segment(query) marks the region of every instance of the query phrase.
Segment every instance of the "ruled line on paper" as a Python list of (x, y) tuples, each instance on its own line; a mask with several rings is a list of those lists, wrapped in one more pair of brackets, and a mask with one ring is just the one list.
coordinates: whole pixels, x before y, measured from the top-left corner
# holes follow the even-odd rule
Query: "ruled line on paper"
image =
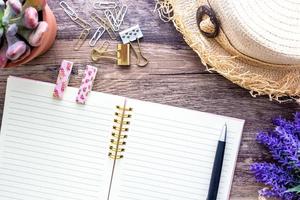
[(83, 151), (95, 153), (96, 153), (100, 152), (98, 151), (87, 149), (81, 148), (74, 146), (59, 144), (53, 142), (49, 142), (41, 140), (29, 138), (17, 136), (9, 134), (7, 134), (7, 137), (11, 137), (19, 139), (31, 141), (40, 143), (49, 144), (55, 146), (70, 148), (77, 149)]
[[(208, 149), (206, 149), (200, 146), (201, 147), (195, 146), (193, 149), (193, 151), (188, 151), (187, 149), (191, 148), (190, 147), (189, 145), (185, 145), (181, 143), (175, 143), (168, 140), (166, 141), (155, 139), (150, 137), (153, 142), (161, 143), (166, 144), (170, 144), (174, 146), (172, 147), (173, 148), (169, 147), (166, 148), (160, 145), (151, 143), (152, 144), (150, 144), (146, 142), (141, 142), (141, 139), (149, 139), (146, 137), (144, 137), (136, 135), (134, 137), (135, 140), (133, 142), (133, 137), (131, 141), (132, 142), (137, 143), (146, 147), (154, 147), (162, 149), (165, 149), (173, 151), (178, 151), (178, 147), (182, 147), (181, 153), (182, 152), (190, 154), (195, 154), (195, 150), (199, 150), (197, 152), (199, 153), (206, 150), (205, 154), (206, 153), (210, 152), (212, 154), (207, 154), (205, 155), (210, 155), (215, 153), (215, 151)], [(140, 131), (139, 133), (141, 133)], [(200, 155), (202, 155), (201, 153)]]
[[(52, 193), (39, 190), (36, 190), (27, 188), (21, 187), (14, 185), (14, 188), (28, 191), (31, 191), (35, 193), (41, 193), (39, 194), (49, 195), (53, 196), (66, 198), (69, 199), (71, 198), (73, 200), (82, 200), (82, 198), (76, 198), (68, 196), (62, 195), (57, 194), (59, 193)], [(4, 186), (9, 187), (11, 186), (0, 183), (0, 186)]]
[[(83, 190), (97, 193), (99, 191), (95, 188), (99, 186), (94, 185), (95, 189), (93, 190), (88, 188), (81, 187), (77, 187), (73, 185), (71, 187), (70, 184), (66, 185), (67, 184), (61, 184), (56, 182), (58, 181), (53, 181), (53, 182), (45, 180), (37, 179), (35, 179), (31, 177), (25, 176), (27, 177), (23, 176), (10, 174), (1, 173), (1, 175), (4, 175), (12, 177), (26, 179), (26, 180), (30, 180), (38, 182), (47, 183), (59, 186), (66, 187), (70, 187), (75, 188), (79, 190)], [(82, 186), (86, 185), (80, 182), (82, 185)]]
[[(177, 184), (179, 183), (172, 181), (174, 182), (158, 179), (160, 180), (156, 179), (153, 179), (153, 177), (149, 177), (146, 179), (157, 183), (158, 181), (163, 183), (167, 183), (168, 185), (172, 185), (179, 186), (185, 188), (190, 188), (190, 189), (192, 188), (196, 190), (196, 191), (201, 190), (199, 187), (195, 187), (189, 186), (182, 184)], [(125, 178), (124, 180), (127, 182), (128, 181), (132, 181), (131, 177), (135, 177), (135, 182), (138, 179), (144, 179), (139, 176), (130, 174), (124, 174)], [(154, 186), (158, 186), (156, 185), (151, 185)], [(139, 184), (141, 183), (140, 181)], [(203, 184), (202, 182), (201, 184)], [(143, 181), (142, 182), (143, 184)]]
[(61, 175), (73, 177), (83, 179), (90, 181), (100, 182), (99, 181), (99, 179), (96, 179), (88, 178), (84, 176), (80, 176), (72, 174), (67, 174), (56, 171), (48, 170), (43, 168), (39, 168), (31, 167), (27, 165), (14, 164), (4, 161), (6, 162), (2, 162), (2, 164), (4, 164), (12, 166), (21, 167), (22, 169), (26, 169), (27, 168), (32, 170), (36, 170), (44, 172), (48, 172), (54, 174), (59, 174)]
[[(94, 160), (95, 159), (100, 158), (98, 157), (97, 157), (89, 155), (81, 154), (73, 152), (63, 150), (59, 150), (47, 147), (36, 145), (27, 144), (19, 142), (8, 140), (6, 141), (8, 142), (18, 144), (31, 147), (38, 148), (46, 150), (54, 151), (60, 153), (66, 153), (79, 156), (90, 158)], [(60, 154), (55, 154), (47, 153), (48, 155), (57, 156), (67, 159), (77, 160), (79, 161), (80, 159), (72, 157), (73, 158), (65, 156), (64, 156)], [(97, 162), (88, 161), (84, 160), (84, 162), (91, 163), (95, 163)], [(36, 151), (29, 150), (27, 149), (26, 151), (30, 151), (34, 153)], [(26, 150), (24, 148), (23, 151), (25, 151)], [(13, 147), (15, 148), (17, 149), (17, 147)], [(19, 146), (18, 148), (21, 149)], [(41, 153), (41, 152), (42, 151), (38, 152)], [(102, 154), (100, 153), (99, 153), (100, 155)], [(99, 164), (98, 162), (97, 164)]]
[[(149, 133), (136, 129), (133, 131), (135, 131), (139, 133), (139, 135), (135, 135), (131, 138), (135, 139), (135, 142), (139, 142), (137, 139), (139, 138), (141, 140), (150, 140), (155, 141), (160, 143), (164, 143), (171, 144), (178, 146), (186, 147), (186, 148), (193, 144), (195, 144), (198, 146), (194, 146), (194, 149), (201, 150), (205, 150), (213, 152), (215, 152), (215, 150), (209, 149), (206, 148), (208, 146), (215, 148), (217, 143), (217, 140), (209, 140), (210, 142), (214, 142), (215, 144), (216, 145), (212, 145), (205, 143), (203, 143), (202, 138), (200, 141), (202, 142), (200, 142), (196, 140), (189, 140), (182, 138), (179, 139), (171, 137), (170, 134), (171, 136), (170, 132), (168, 135), (158, 134), (154, 132), (150, 133), (149, 131)], [(187, 142), (190, 144), (189, 146), (187, 145), (181, 144), (184, 142), (182, 141)], [(200, 146), (198, 147), (199, 144), (205, 144), (205, 148), (202, 146)], [(158, 138), (154, 138), (153, 135), (160, 137)], [(175, 141), (181, 141), (177, 143), (173, 142), (173, 140), (174, 140)], [(227, 150), (231, 150), (230, 146)], [(233, 144), (231, 143), (227, 143), (228, 145)]]
[[(135, 172), (137, 172), (144, 175), (148, 175), (146, 176), (149, 177), (149, 175), (154, 176), (161, 178), (161, 177), (175, 181), (180, 181), (184, 182), (188, 184), (196, 183), (197, 184), (201, 184), (203, 183), (199, 181), (195, 181), (190, 179), (177, 179), (179, 178), (174, 175), (176, 174), (168, 173), (168, 175), (167, 175), (164, 173), (160, 173), (160, 171), (156, 173), (147, 171), (140, 170), (134, 169), (126, 168), (126, 172), (123, 174), (127, 174), (128, 177), (131, 174), (127, 173), (127, 172), (137, 173)], [(191, 176), (190, 177), (191, 179)]]
[[(198, 140), (205, 140), (212, 141), (216, 142), (219, 137), (220, 133), (220, 131), (218, 134), (214, 134), (217, 139), (215, 140), (205, 138), (201, 135), (207, 134), (208, 135), (213, 133), (206, 133), (201, 131), (203, 130), (194, 131), (194, 134), (190, 134), (184, 131), (177, 131), (166, 129), (156, 128), (152, 126), (154, 125), (150, 123), (152, 122), (148, 122), (149, 126), (139, 125), (135, 125), (134, 128), (136, 132), (140, 132), (148, 134), (146, 133), (148, 132), (144, 132), (145, 128), (147, 130), (151, 130), (151, 134), (149, 131), (148, 133), (149, 135), (153, 135), (154, 134), (158, 136), (164, 137), (170, 139), (172, 139), (171, 134), (182, 136), (188, 136), (194, 138)], [(234, 140), (233, 136), (229, 135), (228, 134), (228, 139), (227, 144), (232, 144)], [(181, 138), (180, 140), (186, 141), (189, 142), (193, 142), (193, 140), (189, 140)], [(159, 131), (159, 133), (152, 131), (155, 130)], [(164, 135), (161, 133), (168, 133), (166, 136), (166, 134)], [(184, 129), (185, 128), (181, 129), (184, 130)], [(194, 135), (197, 134), (199, 135)], [(201, 128), (200, 126), (199, 128)]]
[[(136, 150), (140, 152), (144, 151), (148, 153), (146, 154), (163, 154), (161, 155), (166, 156), (170, 159), (168, 160), (171, 160), (171, 158), (178, 158), (178, 155), (173, 153), (174, 154), (168, 153), (165, 152), (167, 151), (160, 151), (158, 150), (156, 151), (152, 149), (147, 149), (139, 147), (135, 147)], [(182, 159), (194, 161), (198, 163), (200, 162), (201, 163), (211, 164), (213, 163), (212, 161), (208, 161), (206, 160), (200, 159), (193, 157), (186, 156)], [(165, 159), (165, 157), (162, 157), (162, 159)], [(175, 159), (174, 159), (174, 161), (179, 161)], [(202, 156), (201, 158), (203, 158)]]
[[(77, 113), (72, 112), (65, 109), (67, 107), (63, 107), (64, 109), (63, 111), (58, 109), (52, 108), (52, 111), (58, 112), (63, 114), (76, 115), (77, 117)], [(95, 114), (92, 116), (83, 114), (85, 113), (89, 113), (91, 111), (86, 110), (82, 110), (83, 113), (80, 115), (86, 118), (95, 119), (95, 115), (98, 119), (99, 116), (96, 116)], [(11, 104), (15, 105), (14, 106), (18, 105), (23, 106), (32, 106), (31, 104), (27, 104), (22, 101), (22, 102), (13, 101), (12, 99)], [(101, 112), (97, 112), (97, 115), (99, 115), (103, 116), (103, 115), (107, 116), (111, 116), (111, 113), (104, 113), (98, 114)], [(62, 106), (60, 105), (54, 105), (50, 103), (51, 104), (46, 104), (49, 106), (54, 106), (58, 108), (62, 108)], [(36, 105), (33, 107), (40, 109), (45, 109), (45, 107), (44, 106), (40, 106)], [(71, 107), (67, 108), (70, 109), (73, 111), (78, 111), (78, 109), (75, 109)], [(105, 118), (101, 118), (104, 120), (105, 120)], [(12, 108), (14, 108), (13, 106)]]
[(72, 172), (81, 173), (88, 175), (89, 173), (89, 175), (98, 176), (98, 177), (102, 175), (100, 174), (98, 174), (87, 171), (78, 170), (73, 168), (74, 169), (64, 167), (57, 165), (51, 165), (48, 163), (46, 164), (39, 162), (30, 161), (22, 159), (18, 159), (5, 156), (3, 156), (5, 159), (15, 161), (23, 162), (27, 164), (33, 164), (39, 166), (49, 167), (57, 169), (68, 170), (72, 170)]
[(122, 198), (120, 199), (133, 200), (142, 200), (140, 198), (136, 198), (131, 196), (127, 196), (123, 194), (119, 194), (118, 197)]
[[(95, 117), (90, 118), (94, 120), (95, 121), (89, 120), (84, 120), (82, 117), (82, 115), (74, 114), (72, 114), (78, 118), (78, 119), (73, 118), (69, 117), (67, 117), (65, 112), (60, 112), (63, 114), (63, 118), (66, 119), (70, 120), (74, 120), (78, 121), (82, 123), (82, 122), (96, 126), (100, 124), (97, 124), (100, 121), (98, 117), (98, 120), (96, 124), (95, 118)], [(58, 115), (50, 114), (49, 112), (45, 113), (46, 112), (40, 112), (36, 111), (32, 112), (32, 110), (28, 109), (19, 108), (15, 107), (10, 107), (11, 110), (23, 111), (23, 112), (36, 114), (44, 116), (53, 117), (54, 119), (58, 118), (62, 118), (62, 115)], [(104, 118), (100, 120), (102, 120), (107, 122), (111, 122), (111, 120), (105, 119)], [(31, 107), (36, 109), (36, 105), (35, 107)], [(13, 114), (14, 114), (14, 112), (10, 112)], [(22, 115), (25, 116), (29, 116), (27, 115)], [(48, 110), (43, 110), (46, 111)]]
[[(78, 120), (73, 120), (74, 124), (70, 123), (69, 123), (62, 117), (55, 120), (51, 118), (51, 119), (44, 118), (40, 117), (34, 117), (29, 115), (13, 113), (14, 112), (8, 112), (8, 115), (16, 117), (25, 117), (25, 118), (30, 120), (30, 118), (32, 123), (32, 120), (37, 120), (45, 122), (53, 122), (57, 124), (64, 124), (64, 126), (68, 125), (74, 127), (74, 126), (80, 128), (84, 128), (82, 129), (88, 130), (86, 129), (92, 130), (96, 132), (101, 131), (100, 129), (96, 129), (90, 126), (87, 126), (79, 125), (83, 122)], [(19, 119), (13, 118), (12, 120), (20, 121), (23, 122), (27, 122), (27, 123), (29, 122), (25, 120), (21, 120)], [(97, 124), (102, 126), (104, 127), (108, 125), (103, 124), (99, 123), (101, 124)], [(32, 114), (35, 114), (34, 110), (33, 112), (32, 110)]]
[[(74, 163), (69, 163), (55, 160), (46, 158), (38, 157), (39, 156), (34, 156), (26, 154), (14, 153), (16, 152), (3, 151), (7, 154), (12, 154), (21, 156), (26, 157), (33, 158), (41, 160), (44, 160), (57, 163), (61, 164), (70, 165), (74, 166)], [(75, 167), (79, 167), (87, 169), (98, 170), (99, 168), (100, 167), (104, 165), (103, 163), (99, 163), (97, 166), (99, 167), (97, 168), (96, 168), (88, 166), (78, 165), (80, 164), (76, 163)], [(10, 147), (5, 146), (8, 148)], [(18, 148), (17, 148), (15, 149), (20, 149)], [(81, 159), (80, 161), (82, 162)], [(47, 155), (49, 155), (48, 153)], [(76, 160), (78, 160), (77, 158)]]
[[(199, 123), (195, 124), (190, 122), (184, 122), (181, 120), (179, 120), (167, 118), (162, 117), (158, 115), (154, 115), (146, 114), (146, 112), (141, 112), (135, 111), (135, 116), (136, 118), (140, 118), (140, 116), (152, 119), (160, 119), (160, 124), (161, 122), (161, 120), (169, 122), (174, 122), (178, 124), (182, 124), (183, 123), (187, 125), (190, 125), (195, 127), (199, 127), (199, 125), (207, 129), (208, 129), (221, 132), (221, 128), (219, 128), (208, 126), (203, 125)], [(230, 120), (241, 121), (241, 120), (233, 118), (230, 118)], [(141, 121), (142, 121), (142, 119), (138, 119)], [(217, 116), (220, 117), (222, 116)], [(152, 121), (151, 119), (150, 121)], [(235, 130), (234, 132), (236, 132)]]
[[(135, 136), (134, 137), (135, 140), (130, 141), (136, 145), (135, 149), (139, 150), (139, 152), (143, 151), (155, 153), (159, 153), (164, 152), (163, 154), (166, 155), (172, 155), (165, 152), (169, 151), (178, 152), (178, 148), (175, 147), (181, 146), (184, 147), (184, 150), (180, 150), (181, 153), (184, 153), (195, 156), (196, 154), (198, 157), (213, 158), (215, 154), (215, 150), (205, 148), (206, 145), (210, 146), (210, 145), (203, 143), (191, 143), (194, 144), (193, 149), (189, 148), (192, 146), (183, 145), (170, 142), (170, 140), (163, 141), (161, 140), (157, 140), (153, 139), (153, 137), (148, 139), (150, 139), (154, 142), (158, 142), (155, 144), (152, 143), (150, 144), (146, 142), (141, 142), (141, 139), (146, 139), (145, 137)], [(163, 143), (170, 145), (170, 144), (174, 146), (172, 148), (160, 145), (156, 145), (158, 144), (157, 143)], [(227, 155), (231, 155), (231, 149), (227, 147)], [(196, 160), (195, 157), (189, 157), (185, 156), (185, 158)], [(152, 150), (153, 148), (157, 148), (161, 150), (162, 151), (154, 151)], [(204, 146), (201, 148), (195, 147), (200, 144)], [(187, 151), (187, 149), (191, 149), (193, 151)], [(224, 160), (225, 162), (229, 159), (225, 158)], [(144, 146), (142, 147), (138, 147), (138, 145)], [(141, 138), (138, 141), (137, 138)], [(211, 146), (215, 148), (217, 147), (215, 146)], [(150, 148), (147, 147), (151, 147), (151, 149)], [(197, 150), (199, 151), (194, 151)]]
[[(193, 200), (199, 200), (199, 195), (196, 196), (198, 197), (193, 198), (186, 196), (181, 196), (177, 194), (175, 196), (173, 192), (168, 193), (166, 192), (161, 192), (156, 190), (152, 190), (147, 188), (141, 187), (140, 185), (136, 185), (134, 189), (139, 189), (139, 192), (134, 192), (131, 190), (127, 190), (130, 189), (128, 186), (123, 186), (124, 188), (128, 188), (126, 189), (120, 189), (120, 191), (126, 193), (131, 194), (135, 194), (142, 195), (141, 198), (145, 196), (146, 193), (147, 195), (147, 197), (153, 197), (157, 199), (162, 199), (161, 196), (155, 196), (158, 195), (165, 195), (179, 197), (186, 199)], [(149, 192), (150, 192), (157, 195), (150, 195)]]
[[(156, 184), (151, 184), (147, 182), (140, 181), (129, 179), (125, 179), (126, 182), (134, 183), (135, 184), (142, 185), (146, 187), (155, 187), (158, 185)], [(186, 186), (183, 185), (180, 185), (173, 182), (174, 183), (168, 182), (168, 185), (171, 186), (177, 185), (181, 187), (181, 189), (176, 188), (176, 190), (183, 193), (190, 194), (199, 195), (199, 193), (195, 193), (191, 191), (185, 190), (182, 189)], [(160, 188), (168, 190), (171, 190), (171, 192), (174, 188), (163, 186), (161, 184)], [(205, 192), (206, 191), (202, 188), (195, 188), (194, 192), (195, 191), (199, 191), (197, 192), (201, 191)], [(156, 181), (160, 181), (162, 180), (158, 180)]]
[[(41, 134), (36, 134), (31, 132), (31, 133), (23, 131), (16, 130), (10, 129), (8, 129), (9, 132), (20, 133), (27, 135), (36, 136), (48, 139), (52, 139), (54, 140), (58, 138), (54, 137), (53, 137)], [(96, 145), (89, 144), (81, 142), (69, 140), (65, 140), (61, 138), (60, 137), (60, 141), (63, 142), (75, 143), (76, 144), (87, 146), (95, 148), (99, 148), (99, 144), (107, 144), (104, 142), (102, 142)]]
[[(75, 180), (65, 179), (60, 176), (49, 176), (44, 174), (34, 173), (32, 171), (28, 171), (17, 169), (6, 168), (2, 166), (0, 166), (0, 169), (7, 170), (5, 171), (10, 171), (16, 173), (24, 173), (29, 174), (35, 176), (40, 176), (42, 178), (51, 178), (56, 180), (57, 183), (57, 180), (61, 180), (63, 181), (70, 182), (78, 184), (92, 187), (99, 188), (99, 181), (97, 181), (98, 183), (98, 185), (91, 184), (83, 181), (80, 182)], [(38, 179), (41, 180), (45, 180), (43, 179)]]
[[(99, 135), (100, 134), (96, 134), (96, 130), (95, 133), (80, 131), (75, 129), (71, 129), (65, 128), (58, 126), (49, 125), (38, 123), (35, 122), (34, 125), (36, 125), (49, 128), (52, 129), (54, 128), (59, 129), (65, 131), (71, 131), (77, 133), (77, 132), (85, 134), (95, 135)], [(22, 122), (27, 124), (32, 125), (32, 122), (30, 121), (23, 120), (11, 118), (8, 117), (9, 120), (14, 121)], [(101, 137), (100, 135), (99, 137)]]
[[(26, 95), (33, 96), (35, 101), (36, 97), (41, 97), (45, 99), (52, 100), (53, 100), (53, 98), (45, 95), (38, 94), (34, 94), (27, 92), (16, 90), (11, 90), (11, 94), (12, 93), (24, 94), (22, 96), (23, 97), (18, 96), (18, 98), (22, 98), (25, 99), (23, 96), (25, 94)], [(85, 105), (85, 109), (87, 107), (99, 108), (99, 107), (109, 111), (111, 111), (111, 108), (105, 107), (106, 106), (96, 105), (98, 106), (87, 104), (89, 105)], [(59, 101), (61, 101), (66, 102), (72, 104), (74, 104), (74, 101), (63, 99)], [(12, 95), (10, 96), (15, 96), (13, 95)]]
[[(153, 158), (155, 160), (160, 160), (158, 159), (174, 163), (175, 166), (177, 162), (178, 164), (178, 161), (177, 160), (173, 160), (161, 157), (150, 155), (149, 154), (147, 155), (135, 152), (130, 152), (131, 155), (134, 155), (142, 157), (144, 156), (144, 157), (146, 156), (150, 158)], [(203, 167), (207, 167), (209, 166), (205, 166), (192, 163), (194, 164), (191, 164), (190, 163), (186, 165), (198, 167), (200, 168)]]
[[(193, 176), (195, 178), (203, 179), (203, 177), (199, 176), (195, 176), (190, 173), (184, 173), (183, 171), (187, 172), (191, 172), (190, 171), (184, 168), (180, 168), (182, 169), (179, 171), (171, 171), (169, 167), (169, 169), (164, 169), (160, 168), (150, 167), (149, 162), (148, 165), (140, 165), (136, 163), (131, 163), (130, 165), (141, 168), (145, 169), (146, 172), (147, 170), (147, 172), (152, 170), (153, 171), (159, 171), (165, 173), (173, 173), (177, 175), (181, 175), (189, 177)], [(205, 178), (204, 180), (210, 180), (206, 178)], [(136, 176), (134, 177), (138, 178), (138, 176)], [(152, 161), (151, 164), (152, 166)], [(133, 176), (135, 175), (131, 175)], [(139, 178), (141, 178), (140, 176)]]
[[(131, 195), (138, 195), (139, 199), (143, 199), (143, 196), (144, 198), (146, 193), (136, 192), (130, 191), (127, 189), (121, 189), (120, 192), (123, 193)], [(148, 193), (147, 194), (146, 198), (150, 198), (149, 197), (156, 200), (159, 198), (161, 200), (171, 200), (168, 198), (164, 198), (160, 196), (159, 197), (154, 195), (152, 195)]]
[[(78, 195), (89, 197), (97, 198), (97, 196), (85, 194), (78, 192), (72, 192), (69, 190), (64, 190), (56, 188), (48, 187), (42, 185), (38, 185), (27, 182), (27, 183), (19, 181), (5, 179), (3, 178), (0, 180), (13, 183), (21, 184), (19, 185), (31, 186), (39, 188), (47, 189), (51, 190), (60, 191), (66, 193)], [(49, 194), (49, 193), (42, 191), (44, 192), (39, 192), (42, 193)], [(58, 196), (65, 197), (67, 196), (55, 195)], [(24, 188), (27, 190), (28, 190), (28, 188)]]
[[(27, 195), (25, 195), (22, 193), (23, 194), (14, 191), (4, 190), (4, 189), (0, 187), (0, 191), (8, 193), (15, 194), (22, 196), (22, 199), (20, 200), (24, 200), (23, 196), (24, 198), (24, 196), (28, 196), (30, 197), (42, 199), (47, 200), (53, 200), (51, 199), (39, 196), (26, 194)], [(2, 196), (2, 193), (0, 193), (0, 196)], [(18, 198), (17, 200), (19, 200)]]
[[(30, 126), (26, 126), (14, 123), (8, 122), (8, 126), (23, 128), (37, 131), (45, 132), (45, 129), (41, 129), (34, 127)], [(61, 135), (65, 135), (68, 136), (82, 139), (91, 140), (90, 138), (82, 137), (79, 136), (74, 134), (67, 134), (63, 132), (58, 132), (51, 130), (52, 131), (47, 130), (47, 133), (53, 133)], [(83, 133), (86, 137), (86, 135), (96, 136), (101, 139), (105, 138), (105, 136), (101, 134), (100, 135), (95, 133)], [(82, 132), (77, 131), (76, 134), (80, 133)], [(95, 141), (95, 137), (94, 136), (92, 140)], [(104, 132), (106, 132), (106, 130), (101, 130)]]
[[(178, 165), (174, 165), (166, 163), (162, 164), (164, 165), (166, 167), (170, 167), (171, 169), (171, 167), (175, 169), (181, 170), (185, 170), (186, 172), (187, 168), (181, 167)], [(149, 162), (141, 159), (131, 157), (130, 160), (131, 160), (144, 163), (147, 164), (149, 164)], [(153, 164), (159, 166), (163, 165), (161, 164), (163, 163), (159, 162), (156, 162), (152, 160), (151, 162), (152, 166)], [(180, 163), (180, 165), (187, 165), (189, 164)], [(199, 169), (199, 172), (203, 172), (207, 173), (207, 169), (206, 171), (200, 171)], [(212, 169), (210, 168), (206, 168), (210, 170)]]

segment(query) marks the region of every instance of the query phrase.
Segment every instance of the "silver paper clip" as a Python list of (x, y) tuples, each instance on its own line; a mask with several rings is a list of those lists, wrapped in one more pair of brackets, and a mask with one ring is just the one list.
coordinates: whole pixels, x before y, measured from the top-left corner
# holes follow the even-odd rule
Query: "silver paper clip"
[(70, 7), (65, 1), (62, 1), (59, 3), (62, 8), (64, 9), (64, 11), (73, 21), (77, 19), (78, 17), (77, 13), (73, 10), (74, 9)]
[(106, 9), (104, 12), (105, 15), (114, 31), (119, 31), (119, 29), (124, 20), (125, 16), (127, 12), (128, 8), (126, 5), (122, 5), (121, 7), (118, 6), (112, 10), (113, 9)]
[(116, 18), (115, 25), (119, 27), (120, 27), (122, 23), (123, 22), (128, 9), (129, 8), (125, 5), (123, 6), (122, 6), (117, 14), (116, 13), (116, 17), (115, 20)]
[(108, 9), (104, 11), (104, 13), (107, 19), (110, 24), (110, 25), (114, 31), (119, 31), (119, 27), (116, 26), (116, 20), (111, 10)]
[(93, 36), (89, 42), (89, 45), (92, 47), (94, 47), (100, 39), (101, 37), (104, 33), (106, 29), (102, 26), (98, 26), (100, 27), (98, 28)]
[(117, 2), (108, 1), (98, 0), (99, 1), (95, 1), (93, 5), (94, 9), (97, 10), (113, 9), (114, 8), (118, 5)]
[(64, 11), (71, 19), (71, 20), (80, 26), (84, 29), (91, 28), (91, 25), (87, 22), (78, 16), (78, 15), (71, 6), (68, 5), (65, 1), (61, 1), (60, 4), (60, 5), (64, 10)]

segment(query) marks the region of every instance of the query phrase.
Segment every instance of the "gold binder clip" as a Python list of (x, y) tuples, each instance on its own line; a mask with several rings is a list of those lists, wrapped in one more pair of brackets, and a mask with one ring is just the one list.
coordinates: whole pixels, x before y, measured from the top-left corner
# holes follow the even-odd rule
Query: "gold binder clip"
[[(147, 66), (149, 62), (147, 58), (143, 55), (140, 43), (140, 39), (143, 38), (143, 34), (139, 26), (140, 25), (136, 25), (123, 31), (119, 32), (119, 34), (124, 44), (130, 44), (136, 57), (137, 57), (137, 65), (141, 67)], [(138, 50), (136, 50), (132, 43), (133, 41), (137, 41), (138, 46)]]
[[(104, 58), (105, 59), (117, 60), (116, 61), (118, 66), (129, 66), (131, 62), (130, 51), (130, 45), (128, 44), (118, 44), (117, 46), (117, 50), (108, 50), (109, 44), (106, 40), (100, 47), (92, 49), (91, 57), (94, 62), (97, 62)], [(112, 54), (116, 54), (116, 58), (115, 55)]]
[(117, 47), (117, 65), (122, 66), (129, 66), (131, 62), (130, 51), (130, 45), (126, 44), (118, 44)]

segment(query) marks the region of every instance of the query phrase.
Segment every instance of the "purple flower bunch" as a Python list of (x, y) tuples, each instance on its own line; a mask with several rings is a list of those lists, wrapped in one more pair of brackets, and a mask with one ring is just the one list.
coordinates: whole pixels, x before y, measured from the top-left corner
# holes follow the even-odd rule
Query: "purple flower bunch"
[(294, 120), (290, 121), (280, 117), (275, 119), (272, 123), (275, 125), (275, 129), (264, 132), (260, 132), (256, 138), (258, 142), (266, 147), (274, 159), (275, 163), (269, 163), (265, 162), (259, 163), (255, 163), (250, 166), (250, 169), (254, 174), (257, 181), (266, 185), (266, 187), (260, 190), (259, 193), (262, 196), (270, 198), (271, 197), (280, 198), (283, 200), (300, 200), (300, 194), (296, 193), (300, 191), (294, 188), (300, 184), (300, 113), (296, 113), (294, 116)]

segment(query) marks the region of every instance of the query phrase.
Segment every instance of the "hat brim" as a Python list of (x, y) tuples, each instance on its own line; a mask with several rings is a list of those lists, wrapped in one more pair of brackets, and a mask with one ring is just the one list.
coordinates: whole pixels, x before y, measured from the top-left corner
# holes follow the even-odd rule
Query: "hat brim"
[(300, 96), (300, 68), (281, 66), (283, 67), (273, 66), (275, 67), (254, 66), (240, 60), (235, 56), (230, 54), (212, 38), (207, 38), (206, 36), (202, 35), (198, 28), (196, 16), (197, 10), (200, 6), (206, 3), (204, 0), (159, 0), (160, 6), (169, 5), (167, 9), (172, 9), (173, 14), (171, 18), (177, 30), (182, 34), (185, 41), (198, 55), (201, 59), (201, 62), (206, 66), (208, 70), (217, 72), (234, 83), (246, 89), (248, 89), (253, 96), (260, 95), (269, 95), (270, 99), (275, 99), (280, 101), (282, 97), (289, 97), (296, 98)]

